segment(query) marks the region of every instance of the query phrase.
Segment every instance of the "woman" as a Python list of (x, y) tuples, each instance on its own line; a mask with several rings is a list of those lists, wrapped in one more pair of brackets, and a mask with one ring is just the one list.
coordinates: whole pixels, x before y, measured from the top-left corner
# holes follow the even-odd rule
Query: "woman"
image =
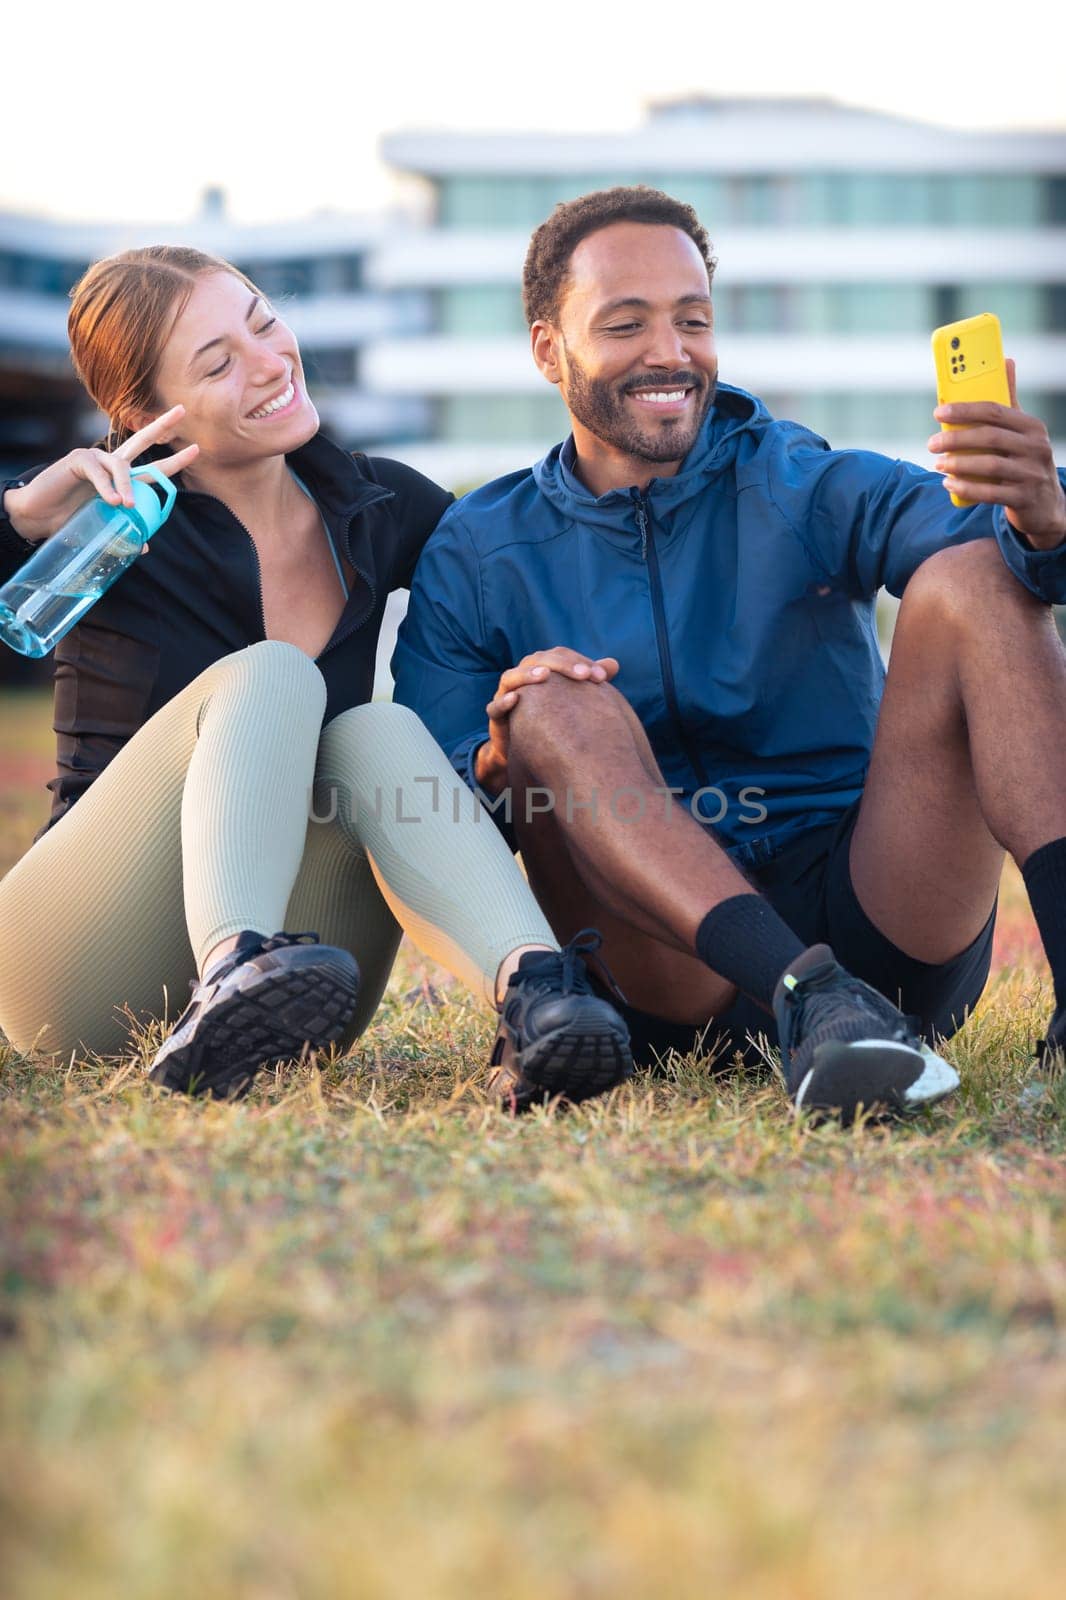
[(258, 1067), (337, 1040), (346, 1046), (366, 1027), (382, 996), (401, 933), (503, 1009), (491, 1063), (499, 1086), (515, 1106), (558, 1093), (576, 1101), (620, 1081), (632, 1070), (624, 1024), (592, 991), (578, 953), (596, 938), (559, 950), (507, 849), (419, 721), (402, 707), (370, 703), (377, 636), (388, 591), (408, 585), (420, 550), (451, 496), (400, 463), (347, 454), (320, 435), (294, 336), (251, 282), (229, 263), (193, 250), (164, 246), (126, 252), (93, 265), (72, 292), (69, 331), (74, 362), (88, 393), (112, 422), (108, 450), (82, 449), (6, 488), (0, 503), (0, 577), (6, 578), (93, 493), (114, 505), (130, 503), (130, 464), (147, 451), (180, 488), (174, 511), (140, 559), (56, 648), (57, 767), (51, 822), (0, 885), (0, 1026), (19, 1050), (115, 1052), (123, 1047), (128, 1019), (159, 1015), (196, 972), (192, 1000), (153, 1062), (152, 1079), (173, 1088), (222, 1096), (243, 1091)]

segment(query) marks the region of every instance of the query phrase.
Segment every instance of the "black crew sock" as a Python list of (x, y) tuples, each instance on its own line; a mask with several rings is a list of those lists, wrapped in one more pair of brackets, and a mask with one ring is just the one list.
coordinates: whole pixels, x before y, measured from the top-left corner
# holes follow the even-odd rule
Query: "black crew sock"
[(1066, 836), (1045, 845), (1029, 856), (1021, 870), (1052, 974), (1057, 1008), (1066, 1011)]
[(806, 947), (766, 900), (754, 892), (731, 897), (709, 910), (698, 928), (695, 941), (697, 953), (706, 964), (759, 1004), (770, 1010), (777, 982), (788, 966)]

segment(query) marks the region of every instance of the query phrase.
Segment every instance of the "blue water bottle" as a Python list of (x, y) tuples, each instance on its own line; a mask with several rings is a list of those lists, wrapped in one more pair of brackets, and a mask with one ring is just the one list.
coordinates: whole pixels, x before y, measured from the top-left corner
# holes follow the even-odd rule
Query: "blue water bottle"
[(45, 539), (31, 557), (0, 590), (0, 639), (16, 651), (32, 658), (45, 657), (133, 561), (170, 514), (177, 494), (173, 483), (152, 463), (131, 470), (134, 507), (109, 505), (97, 496), (85, 504), (59, 531)]

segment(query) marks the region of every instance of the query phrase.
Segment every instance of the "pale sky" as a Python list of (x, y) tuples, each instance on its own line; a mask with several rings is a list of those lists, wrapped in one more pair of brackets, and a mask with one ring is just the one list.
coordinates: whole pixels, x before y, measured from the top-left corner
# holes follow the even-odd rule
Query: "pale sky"
[(397, 202), (398, 189), (376, 154), (383, 134), (416, 128), (565, 131), (616, 130), (639, 125), (646, 101), (690, 94), (816, 94), (928, 121), (979, 127), (1066, 127), (1066, 28), (1061, 0), (1022, 0), (1012, 5), (926, 0), (737, 0), (730, 6), (699, 0), (633, 5), (624, 0), (453, 0), (383, 0), (378, 4), (294, 0), (235, 6), (230, 0), (140, 0), (134, 5), (12, 0), (3, 23), (4, 82), (0, 94), (0, 208), (66, 217), (179, 220), (193, 214), (206, 184), (224, 186), (232, 215), (247, 221), (297, 217), (321, 208), (366, 212)]

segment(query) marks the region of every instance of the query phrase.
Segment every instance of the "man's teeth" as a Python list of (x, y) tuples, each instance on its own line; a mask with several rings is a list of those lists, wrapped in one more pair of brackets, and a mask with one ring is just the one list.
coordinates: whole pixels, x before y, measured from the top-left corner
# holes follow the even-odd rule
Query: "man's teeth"
[(250, 414), (253, 419), (262, 418), (282, 409), (290, 403), (294, 396), (294, 386), (291, 382), (286, 390), (273, 401)]
[(634, 397), (644, 402), (663, 404), (678, 403), (685, 401), (687, 391), (682, 389), (677, 391), (661, 392), (636, 391)]

